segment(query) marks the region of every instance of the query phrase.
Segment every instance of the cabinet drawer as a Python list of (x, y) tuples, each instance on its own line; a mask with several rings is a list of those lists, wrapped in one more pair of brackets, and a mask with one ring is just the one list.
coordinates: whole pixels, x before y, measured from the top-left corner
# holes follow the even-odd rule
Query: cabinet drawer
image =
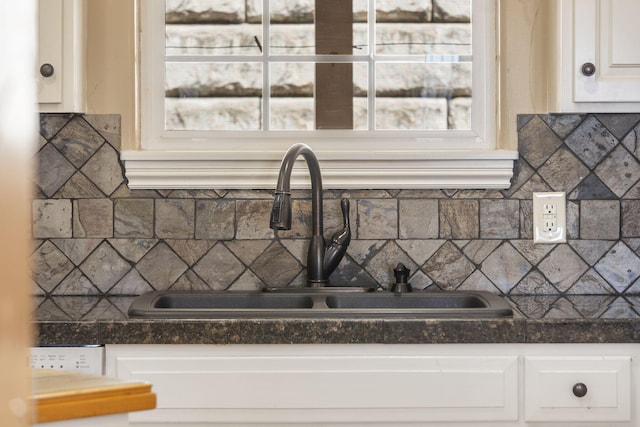
[(629, 421), (631, 416), (631, 357), (525, 357), (525, 416), (527, 421)]
[(518, 372), (517, 356), (493, 356), (463, 357), (407, 355), (323, 354), (271, 354), (267, 351), (252, 355), (231, 352), (219, 348), (216, 353), (187, 356), (138, 356), (121, 354), (116, 356), (115, 363), (118, 377), (149, 381), (157, 395), (157, 410), (130, 414), (132, 422), (167, 422), (178, 421), (194, 423), (253, 423), (257, 422), (286, 423), (318, 422), (331, 423), (357, 422), (364, 423), (387, 423), (441, 421), (493, 421), (516, 420), (518, 416), (517, 382)]

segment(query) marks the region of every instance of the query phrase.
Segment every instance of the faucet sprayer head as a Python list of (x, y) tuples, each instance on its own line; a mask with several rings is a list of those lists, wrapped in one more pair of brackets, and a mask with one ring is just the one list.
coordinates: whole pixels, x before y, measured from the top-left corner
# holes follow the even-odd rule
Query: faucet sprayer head
[(291, 194), (287, 192), (280, 192), (276, 191), (273, 205), (270, 217), (270, 228), (277, 230), (291, 230)]

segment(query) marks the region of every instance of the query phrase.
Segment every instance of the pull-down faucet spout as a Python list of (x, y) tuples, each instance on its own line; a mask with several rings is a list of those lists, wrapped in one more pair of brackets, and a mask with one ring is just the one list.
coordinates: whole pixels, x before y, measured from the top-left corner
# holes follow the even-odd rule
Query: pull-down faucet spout
[(351, 235), (348, 216), (349, 210), (349, 201), (345, 198), (341, 203), (344, 224), (343, 229), (334, 235), (329, 246), (326, 245), (323, 233), (322, 179), (318, 159), (307, 144), (294, 144), (284, 155), (280, 168), (270, 220), (270, 227), (275, 230), (287, 230), (291, 228), (291, 198), (290, 183), (292, 170), (296, 160), (300, 155), (304, 156), (311, 177), (312, 195), (312, 235), (309, 245), (307, 260), (307, 281), (309, 286), (323, 286), (329, 283), (329, 277), (345, 254)]

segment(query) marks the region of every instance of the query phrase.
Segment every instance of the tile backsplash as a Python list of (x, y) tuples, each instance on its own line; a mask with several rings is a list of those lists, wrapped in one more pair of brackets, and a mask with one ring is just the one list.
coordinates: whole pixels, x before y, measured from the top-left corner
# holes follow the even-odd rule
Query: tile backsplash
[[(350, 197), (353, 238), (346, 256), (332, 277), (334, 284), (367, 284), (389, 289), (392, 282), (392, 270), (399, 261), (410, 269), (413, 288), (478, 289), (511, 296), (536, 294), (599, 295), (630, 295), (640, 292), (640, 114), (562, 114), (554, 115), (521, 115), (518, 119), (520, 155), (509, 190), (324, 190), (325, 236), (340, 228), (339, 199)], [(154, 289), (233, 290), (305, 285), (306, 242), (310, 234), (310, 191), (294, 191), (294, 219), (291, 231), (274, 233), (268, 226), (272, 197), (271, 190), (128, 190), (119, 157), (120, 141), (119, 116), (46, 114), (40, 115), (40, 149), (36, 156), (39, 167), (33, 204), (34, 270), (34, 292), (37, 297), (81, 295), (137, 295)], [(566, 191), (568, 242), (564, 244), (532, 244), (532, 193), (536, 191)]]

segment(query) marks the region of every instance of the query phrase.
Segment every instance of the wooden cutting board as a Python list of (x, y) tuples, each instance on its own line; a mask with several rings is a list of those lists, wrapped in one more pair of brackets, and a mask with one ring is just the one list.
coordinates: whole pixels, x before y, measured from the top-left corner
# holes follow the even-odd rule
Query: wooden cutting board
[(156, 395), (151, 390), (151, 385), (146, 383), (127, 381), (114, 378), (50, 370), (33, 370), (32, 398), (36, 411), (35, 422), (47, 422), (104, 415), (151, 409), (156, 407)]

